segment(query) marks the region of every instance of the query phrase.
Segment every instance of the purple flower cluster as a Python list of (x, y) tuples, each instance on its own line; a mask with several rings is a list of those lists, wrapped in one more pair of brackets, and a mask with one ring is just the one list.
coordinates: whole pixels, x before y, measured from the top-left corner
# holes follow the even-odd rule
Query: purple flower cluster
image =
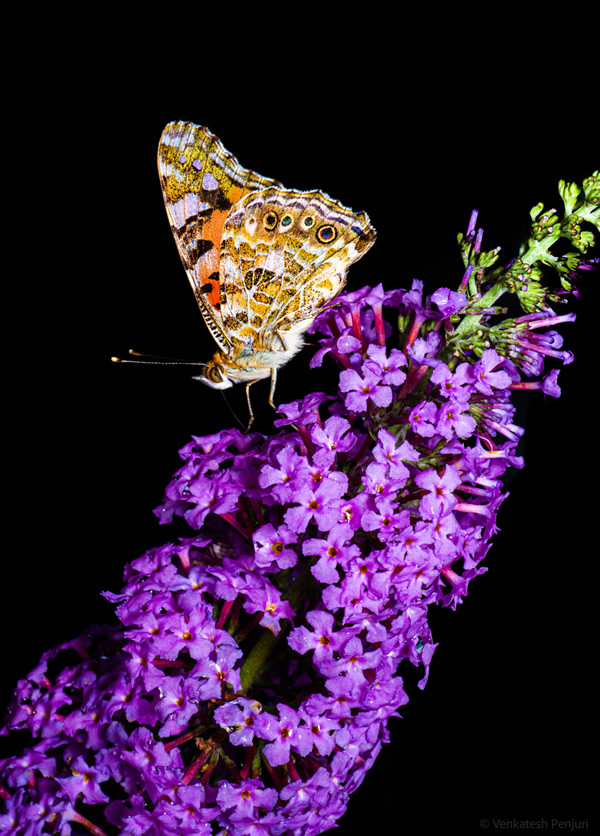
[(456, 326), (470, 315), (470, 296), (443, 288), (424, 299), (420, 281), (407, 290), (364, 289), (340, 297), (313, 325), (323, 335), (313, 365), (332, 355), (341, 368), (336, 396), (316, 393), (279, 408), (278, 433), (267, 437), (230, 430), (192, 439), (180, 452), (183, 464), (166, 489), (165, 501), (155, 512), (163, 524), (182, 516), (197, 535), (151, 550), (125, 568), (125, 585), (119, 594), (104, 593), (115, 605), (121, 628), (99, 628), (44, 655), (38, 667), (17, 687), (6, 728), (27, 729), (36, 740), (23, 754), (0, 763), (3, 833), (70, 833), (73, 822), (92, 833), (171, 834), (318, 834), (334, 826), (388, 738), (387, 723), (408, 700), (398, 665), (405, 659), (422, 670), (419, 687), (424, 688), (435, 646), (428, 623), (428, 607), (434, 603), (455, 608), (479, 573), (496, 527), (504, 470), (524, 464), (514, 451), (523, 431), (514, 423), (513, 391), (534, 386), (557, 396), (556, 369), (543, 378), (544, 357), (570, 362), (553, 327), (562, 320), (548, 307), (505, 322), (503, 332), (479, 347), (475, 335)]

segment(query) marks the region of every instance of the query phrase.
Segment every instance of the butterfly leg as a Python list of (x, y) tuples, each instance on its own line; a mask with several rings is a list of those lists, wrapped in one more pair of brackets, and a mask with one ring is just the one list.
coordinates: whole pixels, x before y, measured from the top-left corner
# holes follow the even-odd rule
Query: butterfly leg
[(283, 348), (281, 349), (284, 351), (288, 351), (288, 346), (283, 336), (279, 330), (277, 328), (276, 333), (278, 337), (279, 338)]
[[(245, 432), (248, 433), (254, 421), (254, 415), (251, 403), (250, 392), (250, 386), (257, 382), (259, 378), (249, 381), (246, 385), (246, 395), (249, 414), (249, 421)], [(273, 400), (275, 390), (277, 375), (277, 370), (273, 367), (271, 370), (271, 384), (269, 398), (268, 402), (271, 407), (276, 410), (277, 407)]]
[(248, 424), (246, 428), (246, 433), (248, 433), (254, 421), (254, 416), (251, 404), (250, 391), (250, 386), (254, 383), (258, 381), (252, 380), (246, 384), (246, 394), (249, 413), (249, 420)]
[(271, 369), (271, 382), (269, 398), (268, 403), (273, 409), (277, 410), (277, 407), (273, 400), (274, 398), (276, 384), (277, 374), (277, 370), (274, 366)]

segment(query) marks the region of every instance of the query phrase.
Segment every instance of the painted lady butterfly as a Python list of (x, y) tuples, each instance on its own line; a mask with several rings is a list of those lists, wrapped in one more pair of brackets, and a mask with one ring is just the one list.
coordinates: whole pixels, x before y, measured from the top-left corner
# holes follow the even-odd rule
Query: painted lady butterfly
[(319, 311), (344, 288), (348, 266), (360, 258), (373, 244), (376, 234), (365, 212), (356, 214), (319, 191), (295, 191), (284, 188), (279, 182), (243, 168), (207, 128), (184, 122), (172, 122), (164, 129), (158, 148), (158, 165), (165, 205), (177, 247), (204, 320), (220, 349), (204, 367), (197, 379), (214, 388), (226, 388), (245, 381), (251, 425), (253, 418), (249, 392), (250, 384), (271, 376), (269, 403), (273, 405), (277, 371), (303, 347), (303, 335)]

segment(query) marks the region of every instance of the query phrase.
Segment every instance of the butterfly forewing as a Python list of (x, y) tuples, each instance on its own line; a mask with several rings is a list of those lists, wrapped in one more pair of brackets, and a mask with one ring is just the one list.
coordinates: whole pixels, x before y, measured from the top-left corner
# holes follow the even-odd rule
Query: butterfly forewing
[(220, 282), (219, 278), (220, 246), (224, 226), (231, 207), (249, 192), (276, 183), (274, 179), (264, 177), (242, 167), (235, 158), (207, 128), (184, 122), (172, 122), (164, 130), (159, 143), (158, 164), (164, 200), (173, 233), (180, 255), (201, 310), (211, 332), (222, 349), (229, 350), (230, 344), (220, 322)]

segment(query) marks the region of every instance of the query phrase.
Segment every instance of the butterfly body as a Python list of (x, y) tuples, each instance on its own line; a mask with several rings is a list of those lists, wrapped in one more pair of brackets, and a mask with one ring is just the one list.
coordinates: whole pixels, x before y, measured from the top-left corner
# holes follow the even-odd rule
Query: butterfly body
[(287, 363), (303, 346), (303, 336), (318, 312), (344, 288), (347, 268), (374, 243), (375, 233), (365, 213), (355, 213), (318, 191), (295, 191), (284, 188), (280, 183), (243, 168), (207, 128), (177, 121), (166, 126), (159, 145), (158, 164), (165, 204), (178, 249), (202, 314), (219, 349), (197, 378), (213, 388), (226, 388), (241, 381), (249, 385), (270, 375), (272, 404), (277, 370)]

